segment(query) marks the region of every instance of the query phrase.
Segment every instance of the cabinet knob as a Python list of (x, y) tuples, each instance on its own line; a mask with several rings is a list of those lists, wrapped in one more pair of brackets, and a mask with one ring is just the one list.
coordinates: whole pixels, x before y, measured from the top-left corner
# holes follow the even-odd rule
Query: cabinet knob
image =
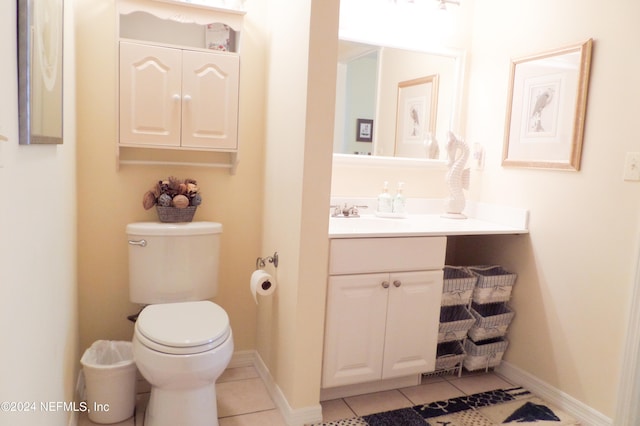
[(387, 288), (389, 288), (390, 284), (388, 281), (383, 281), (382, 283), (382, 287), (386, 289)]
[(172, 100), (175, 101), (179, 101), (181, 98), (179, 94), (175, 94), (172, 96)]
[(184, 95), (184, 101), (188, 102), (192, 100), (192, 96), (190, 95)]
[(396, 287), (400, 287), (401, 285), (402, 284), (400, 280), (395, 280), (394, 279), (393, 284)]

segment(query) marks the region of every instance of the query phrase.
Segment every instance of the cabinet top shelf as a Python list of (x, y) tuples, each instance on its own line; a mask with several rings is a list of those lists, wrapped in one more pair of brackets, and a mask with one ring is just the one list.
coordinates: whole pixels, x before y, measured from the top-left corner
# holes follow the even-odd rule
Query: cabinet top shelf
[(216, 6), (212, 3), (227, 3), (222, 0), (120, 0), (120, 4), (134, 8), (138, 11), (141, 6), (150, 5), (157, 5), (157, 3), (164, 3), (168, 5), (174, 5), (180, 7), (188, 7), (217, 12), (234, 14), (245, 15), (247, 11), (237, 8), (231, 8), (223, 6)]
[(221, 6), (215, 6), (209, 3), (214, 3), (214, 1), (208, 0), (191, 0), (193, 1), (185, 0), (152, 0), (181, 6), (186, 6), (225, 13), (229, 13), (242, 15), (246, 14), (246, 11), (236, 8), (229, 8)]
[(222, 22), (237, 30), (241, 27), (243, 18), (247, 11), (237, 9), (211, 5), (215, 2), (221, 3), (223, 0), (193, 0), (193, 2), (189, 2), (182, 0), (119, 0), (118, 5), (118, 14), (125, 15), (142, 11), (150, 13), (162, 19), (172, 20), (177, 22), (188, 23), (207, 24), (213, 22), (212, 19), (216, 22)]

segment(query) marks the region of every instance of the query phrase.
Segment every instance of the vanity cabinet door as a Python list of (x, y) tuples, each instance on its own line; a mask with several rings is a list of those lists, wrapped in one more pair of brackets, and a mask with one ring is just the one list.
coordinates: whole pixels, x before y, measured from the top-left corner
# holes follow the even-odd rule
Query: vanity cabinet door
[(389, 280), (391, 284), (388, 293), (387, 315), (384, 353), (382, 373), (382, 378), (386, 379), (433, 371), (435, 366), (441, 297), (443, 284), (443, 272), (439, 270), (401, 273), (392, 273)]
[(389, 289), (384, 287), (382, 283), (388, 283), (389, 274), (368, 274), (333, 276), (329, 278), (325, 332), (323, 377), (322, 384), (324, 388), (371, 381), (380, 379), (382, 366), (388, 293)]
[(120, 42), (120, 90), (119, 103), (120, 111), (119, 132), (120, 144), (129, 145), (179, 146), (181, 137), (181, 115), (182, 55), (181, 50), (126, 42)]
[(183, 51), (183, 58), (182, 147), (194, 148), (237, 149), (237, 132), (239, 77), (239, 57), (234, 55), (193, 51)]
[(443, 275), (442, 271), (418, 271), (420, 272), (363, 274), (335, 276), (329, 277), (325, 333), (323, 379), (322, 384), (324, 388), (406, 376), (434, 371), (435, 365)]

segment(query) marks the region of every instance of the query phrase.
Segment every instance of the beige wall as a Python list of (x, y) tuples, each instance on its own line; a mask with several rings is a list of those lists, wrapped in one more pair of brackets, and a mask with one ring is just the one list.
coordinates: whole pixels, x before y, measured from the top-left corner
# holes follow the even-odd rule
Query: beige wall
[(137, 312), (138, 307), (129, 302), (127, 268), (127, 249), (125, 227), (128, 222), (157, 220), (155, 210), (145, 211), (141, 203), (143, 193), (157, 180), (172, 175), (184, 178), (191, 177), (198, 181), (204, 201), (196, 213), (195, 220), (221, 221), (223, 227), (219, 294), (214, 300), (228, 312), (233, 330), (236, 350), (255, 349), (256, 307), (248, 289), (248, 282), (260, 252), (263, 192), (260, 186), (263, 168), (264, 110), (264, 62), (265, 50), (263, 34), (258, 30), (252, 1), (245, 2), (249, 11), (245, 17), (245, 26), (242, 36), (242, 59), (239, 127), (240, 161), (236, 175), (232, 176), (226, 170), (193, 167), (143, 166), (124, 165), (118, 171), (116, 161), (117, 126), (116, 107), (116, 35), (114, 2), (110, 0), (77, 0), (75, 4), (78, 17), (77, 37), (78, 85), (78, 216), (80, 327), (81, 345), (83, 349), (98, 339), (130, 340), (134, 328), (125, 316)]
[[(608, 416), (613, 417), (631, 294), (638, 235), (638, 183), (623, 182), (622, 171), (626, 151), (637, 151), (636, 126), (638, 82), (634, 72), (640, 64), (638, 56), (629, 53), (640, 32), (632, 17), (640, 14), (640, 3), (622, 0), (607, 8), (595, 0), (581, 1), (523, 0), (516, 3), (505, 0), (490, 0), (475, 8), (467, 139), (487, 143), (486, 171), (476, 178), (474, 196), (487, 201), (529, 208), (531, 213), (530, 237), (502, 241), (491, 248), (496, 257), (520, 274), (514, 293), (513, 305), (517, 313), (511, 333), (511, 346), (505, 358), (510, 362)], [(500, 163), (510, 57), (523, 56), (591, 38), (595, 40), (586, 121), (582, 167), (579, 173), (501, 168)]]
[(333, 165), (331, 193), (332, 197), (375, 197), (382, 191), (384, 181), (388, 181), (390, 191), (394, 193), (399, 182), (404, 182), (404, 193), (411, 198), (443, 198), (447, 196), (448, 192), (445, 179), (446, 169), (444, 163), (434, 167), (416, 166), (400, 166), (378, 165), (372, 166), (364, 164), (358, 165), (337, 163)]
[(16, 426), (39, 424), (63, 426), (68, 424), (70, 412), (46, 412), (40, 410), (40, 402), (74, 400), (75, 380), (79, 365), (77, 302), (76, 297), (76, 182), (75, 161), (76, 153), (74, 87), (74, 17), (72, 8), (65, 9), (64, 60), (64, 144), (56, 146), (18, 146), (18, 119), (16, 29), (16, 2), (0, 1), (0, 49), (3, 59), (0, 63), (0, 134), (7, 137), (7, 141), (0, 140), (0, 180), (5, 189), (0, 207), (0, 333), (4, 341), (0, 364), (0, 401), (32, 401), (37, 403), (35, 413), (3, 412), (0, 416), (0, 424)]
[(328, 239), (327, 234), (331, 160), (333, 128), (335, 84), (336, 80), (338, 1), (312, 1), (288, 2), (284, 0), (273, 0), (268, 2), (267, 31), (270, 42), (268, 73), (265, 193), (263, 253), (279, 252), (281, 262), (277, 272), (279, 286), (273, 298), (260, 303), (257, 349), (293, 409), (317, 405), (319, 397)]

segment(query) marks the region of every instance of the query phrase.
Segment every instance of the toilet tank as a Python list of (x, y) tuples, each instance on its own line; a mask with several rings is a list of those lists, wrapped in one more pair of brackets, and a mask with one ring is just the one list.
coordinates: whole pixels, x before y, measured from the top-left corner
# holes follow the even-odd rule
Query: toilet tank
[(218, 287), (218, 276), (221, 224), (212, 222), (161, 223), (157, 222), (138, 222), (127, 225), (129, 264), (129, 285), (131, 302), (141, 304), (149, 304), (203, 300), (212, 298), (216, 295)]

